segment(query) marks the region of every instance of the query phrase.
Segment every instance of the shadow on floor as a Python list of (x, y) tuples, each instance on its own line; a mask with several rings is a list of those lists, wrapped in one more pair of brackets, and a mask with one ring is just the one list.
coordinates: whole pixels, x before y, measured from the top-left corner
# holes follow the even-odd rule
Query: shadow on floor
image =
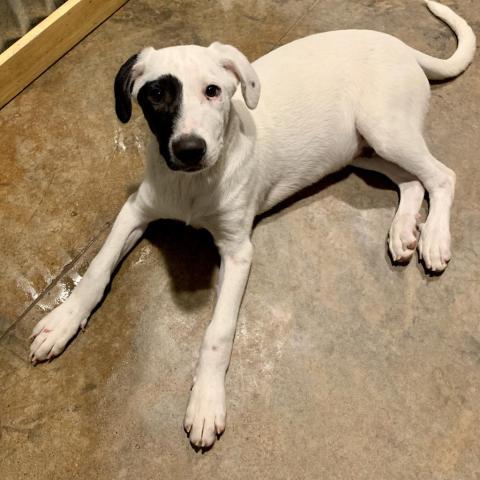
[[(144, 237), (161, 251), (167, 266), (173, 294), (180, 306), (188, 308), (184, 303), (184, 294), (211, 289), (214, 284), (215, 273), (220, 264), (220, 258), (212, 237), (208, 231), (194, 229), (178, 221), (166, 220), (159, 220), (149, 225)], [(319, 182), (302, 190), (265, 213), (257, 217), (254, 224), (254, 228), (259, 223), (293, 208), (301, 200), (310, 199), (313, 203), (317, 194), (339, 181), (346, 179), (353, 171), (369, 185), (376, 188), (386, 190), (393, 190), (397, 187), (382, 175), (349, 167), (326, 177)], [(358, 205), (352, 205), (356, 208), (362, 208)], [(348, 197), (344, 201), (350, 201)]]
[(220, 258), (211, 234), (206, 230), (192, 228), (179, 221), (167, 220), (158, 220), (150, 224), (145, 233), (144, 237), (161, 251), (166, 263), (171, 281), (174, 294), (208, 289), (213, 286), (213, 279), (215, 270), (220, 264)]
[[(268, 211), (256, 217), (254, 226), (261, 222), (266, 220), (275, 215), (284, 213), (292, 208), (299, 208), (295, 206), (301, 201), (306, 200), (308, 204), (316, 200), (315, 196), (337, 182), (344, 180), (354, 173), (368, 185), (380, 190), (398, 190), (395, 184), (382, 174), (349, 166), (337, 172), (331, 174), (325, 177), (318, 182), (305, 188), (278, 204)], [(357, 209), (362, 209), (362, 206), (356, 203), (354, 195), (340, 198), (339, 199)], [(302, 202), (303, 207), (306, 202)], [(378, 205), (378, 207), (383, 207), (383, 205)]]

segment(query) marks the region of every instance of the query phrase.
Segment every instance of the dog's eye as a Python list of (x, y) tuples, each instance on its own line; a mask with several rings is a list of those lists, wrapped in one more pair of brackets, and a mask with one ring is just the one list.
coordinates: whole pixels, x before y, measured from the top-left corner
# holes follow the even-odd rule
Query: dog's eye
[(205, 94), (206, 96), (211, 98), (219, 96), (221, 91), (220, 87), (219, 87), (215, 85), (209, 85), (206, 87)]
[(163, 91), (157, 88), (153, 89), (148, 93), (148, 95), (153, 101), (161, 101), (163, 98)]

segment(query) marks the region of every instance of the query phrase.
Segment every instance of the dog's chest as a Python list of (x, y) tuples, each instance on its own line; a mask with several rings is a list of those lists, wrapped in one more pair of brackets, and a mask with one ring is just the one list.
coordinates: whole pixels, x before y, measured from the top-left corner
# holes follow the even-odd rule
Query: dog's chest
[(184, 201), (180, 207), (179, 212), (180, 220), (184, 221), (186, 224), (196, 228), (207, 228), (208, 219), (212, 216), (213, 213), (207, 199), (202, 195), (189, 195)]
[(209, 230), (215, 229), (220, 212), (222, 202), (219, 198), (219, 193), (213, 185), (199, 185), (192, 181), (187, 180), (183, 181), (177, 181), (176, 179), (169, 182), (164, 182), (157, 191), (157, 201), (162, 210), (166, 211), (168, 217), (174, 219), (182, 221), (191, 226), (198, 228), (205, 228)]

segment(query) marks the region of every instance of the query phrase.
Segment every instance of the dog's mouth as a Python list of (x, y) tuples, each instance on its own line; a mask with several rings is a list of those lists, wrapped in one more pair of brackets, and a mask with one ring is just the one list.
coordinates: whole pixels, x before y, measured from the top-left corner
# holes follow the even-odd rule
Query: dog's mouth
[(185, 165), (184, 163), (177, 159), (172, 155), (165, 159), (168, 167), (173, 171), (192, 173), (200, 171), (205, 169), (203, 162), (193, 165)]
[(187, 173), (197, 172), (204, 169), (205, 168), (201, 165), (195, 166), (186, 166), (175, 164), (168, 164), (168, 161), (167, 163), (168, 167), (172, 170), (174, 171), (189, 172)]

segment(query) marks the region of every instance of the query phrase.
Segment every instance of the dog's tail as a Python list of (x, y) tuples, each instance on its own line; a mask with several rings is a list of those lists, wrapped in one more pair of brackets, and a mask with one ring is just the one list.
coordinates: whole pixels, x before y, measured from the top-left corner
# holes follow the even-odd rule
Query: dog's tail
[(473, 31), (466, 21), (449, 8), (435, 1), (429, 0), (425, 0), (426, 5), (433, 14), (442, 20), (453, 30), (457, 37), (458, 41), (458, 45), (456, 50), (450, 58), (445, 60), (436, 58), (423, 53), (417, 50), (413, 49), (417, 61), (429, 79), (434, 80), (441, 80), (456, 76), (463, 72), (469, 65), (473, 59), (476, 47), (476, 39)]

